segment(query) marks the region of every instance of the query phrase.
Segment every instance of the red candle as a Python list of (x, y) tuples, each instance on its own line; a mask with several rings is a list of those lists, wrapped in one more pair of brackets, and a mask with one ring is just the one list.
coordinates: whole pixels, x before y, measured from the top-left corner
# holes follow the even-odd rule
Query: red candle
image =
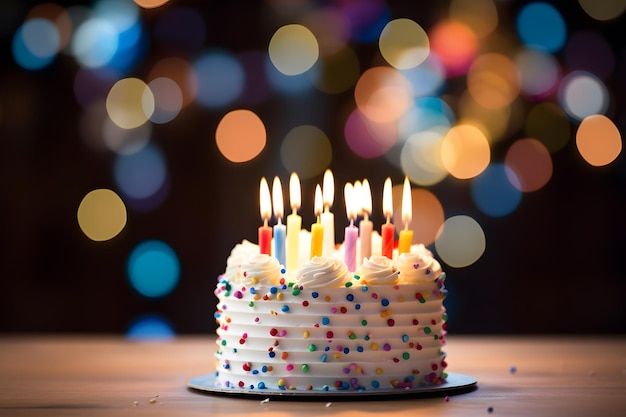
[(393, 210), (392, 187), (391, 179), (387, 178), (384, 184), (383, 193), (383, 212), (386, 217), (386, 223), (383, 225), (381, 230), (382, 242), (381, 254), (391, 259), (393, 258), (393, 253), (395, 229), (394, 225), (390, 221)]
[(269, 186), (266, 179), (263, 177), (260, 182), (260, 211), (263, 221), (263, 225), (258, 228), (258, 238), (260, 253), (270, 255), (271, 253), (272, 228), (268, 226), (268, 220), (271, 215), (271, 200)]

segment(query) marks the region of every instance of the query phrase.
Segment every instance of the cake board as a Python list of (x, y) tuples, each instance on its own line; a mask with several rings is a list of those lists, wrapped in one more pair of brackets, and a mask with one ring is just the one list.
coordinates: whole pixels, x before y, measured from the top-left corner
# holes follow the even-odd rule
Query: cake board
[(318, 400), (348, 401), (353, 400), (380, 400), (404, 398), (429, 398), (463, 394), (477, 389), (477, 380), (470, 376), (457, 373), (449, 373), (444, 384), (436, 385), (426, 385), (400, 389), (395, 388), (357, 391), (358, 390), (334, 390), (330, 391), (316, 390), (285, 390), (261, 389), (235, 389), (216, 386), (216, 374), (204, 375), (192, 378), (187, 385), (192, 392), (240, 398), (286, 400), (307, 400), (311, 401)]

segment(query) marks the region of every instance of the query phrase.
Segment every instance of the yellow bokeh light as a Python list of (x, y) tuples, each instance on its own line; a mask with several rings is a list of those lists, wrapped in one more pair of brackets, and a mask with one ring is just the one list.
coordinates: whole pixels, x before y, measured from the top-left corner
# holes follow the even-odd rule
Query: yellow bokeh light
[(78, 208), (77, 215), (77, 219), (80, 227), (84, 234), (90, 239), (96, 241), (106, 241), (111, 239), (118, 235), (123, 229), (127, 222), (127, 213), (126, 208), (122, 200), (114, 191), (107, 189), (97, 189), (88, 193), (82, 200)]
[(531, 108), (524, 122), (524, 130), (527, 136), (536, 138), (542, 142), (551, 153), (555, 152), (565, 147), (570, 138), (571, 130), (571, 125), (566, 115), (560, 106), (554, 103), (545, 102), (537, 104)]
[(607, 165), (615, 160), (621, 152), (622, 148), (622, 141), (620, 132), (612, 121), (606, 116), (600, 114), (596, 114), (584, 118), (580, 124), (576, 133), (576, 145), (581, 155), (590, 165), (597, 166), (602, 166)]
[(412, 103), (413, 95), (413, 90), (409, 81), (398, 71), (389, 67), (373, 67), (364, 72), (359, 79), (355, 88), (354, 95), (357, 106), (362, 113), (369, 119), (375, 122), (382, 123), (397, 121), (409, 108)]
[(389, 64), (398, 69), (408, 69), (413, 68), (419, 65), (428, 57), (430, 50), (430, 43), (427, 35), (423, 28), (413, 20), (405, 18), (401, 18), (390, 21), (384, 28), (379, 37), (379, 45), (380, 51), (383, 57)]
[(623, 14), (626, 9), (626, 0), (578, 0), (580, 5), (589, 16), (597, 20), (606, 21), (615, 19)]
[[(438, 198), (429, 190), (420, 188), (412, 188), (411, 193), (412, 213), (409, 228), (414, 231), (413, 242), (429, 245), (435, 242), (439, 230), (444, 223), (444, 212), (442, 204)], [(392, 193), (393, 197), (394, 216), (393, 220), (398, 232), (403, 229), (402, 212), (401, 208), (403, 193), (403, 186), (400, 184), (393, 187)]]
[(475, 60), (470, 69), (467, 75), (467, 83), (469, 92), (479, 104), (486, 108), (493, 109), (501, 108), (510, 104), (519, 95), (521, 87), (520, 82), (520, 76), (516, 66), (513, 61), (503, 55), (495, 53), (491, 53), (482, 55)]
[(491, 144), (498, 142), (507, 138), (507, 133), (511, 132), (515, 126), (511, 126), (513, 119), (513, 110), (512, 106), (506, 106), (499, 108), (487, 108), (477, 103), (471, 94), (466, 91), (460, 98), (458, 102), (458, 117), (466, 123), (472, 124), (484, 132)]
[(473, 30), (479, 38), (483, 38), (492, 33), (496, 28), (498, 24), (498, 10), (493, 0), (452, 0), (449, 9), (451, 18), (465, 24)]
[(287, 171), (297, 172), (301, 179), (305, 179), (312, 178), (323, 173), (325, 169), (329, 166), (332, 160), (332, 148), (331, 143), (326, 134), (318, 127), (311, 125), (302, 125), (294, 128), (287, 134), (282, 143), (280, 152), (282, 162)]
[(137, 78), (126, 78), (118, 81), (114, 84), (107, 95), (106, 104), (107, 113), (112, 121), (119, 126), (123, 128), (130, 129), (138, 127), (147, 122), (154, 110), (155, 106), (155, 102), (153, 94), (145, 82)]
[(479, 223), (471, 217), (464, 215), (457, 215), (446, 220), (440, 230), (435, 245), (438, 256), (447, 264), (452, 267), (459, 268), (468, 266), (476, 262), (483, 254), (486, 248), (486, 240), (484, 232)]
[(303, 73), (310, 69), (317, 61), (319, 56), (319, 46), (317, 40), (311, 31), (303, 25), (295, 24), (289, 24), (281, 27), (275, 32), (270, 41), (268, 49), (269, 56), (271, 61), (278, 71), (286, 75), (298, 75)]
[(335, 53), (327, 55), (321, 58), (319, 66), (320, 72), (313, 81), (317, 88), (321, 91), (330, 94), (335, 94), (343, 92), (353, 87), (359, 78), (360, 72), (359, 60), (355, 52), (350, 48), (345, 48)]
[(452, 127), (446, 134), (441, 145), (441, 155), (443, 164), (450, 174), (459, 179), (467, 179), (475, 177), (484, 171), (490, 162), (490, 151), (489, 142), (482, 131), (473, 125), (466, 124), (463, 124)]
[(416, 132), (407, 139), (403, 146), (400, 157), (402, 170), (409, 178), (414, 183), (425, 186), (433, 185), (440, 182), (447, 177), (448, 173), (441, 160), (441, 144), (443, 137), (441, 133), (434, 131), (426, 131), (422, 132)]
[(223, 116), (218, 125), (215, 133), (216, 143), (222, 155), (232, 162), (240, 163), (249, 161), (258, 156), (261, 151), (265, 148), (267, 137), (265, 126), (262, 120), (253, 112), (249, 110), (234, 110)]

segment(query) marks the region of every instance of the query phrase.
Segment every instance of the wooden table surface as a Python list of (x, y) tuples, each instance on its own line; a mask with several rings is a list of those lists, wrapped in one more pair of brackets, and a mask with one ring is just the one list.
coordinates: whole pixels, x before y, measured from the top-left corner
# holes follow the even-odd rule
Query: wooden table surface
[(468, 393), (444, 397), (412, 399), (400, 397), (376, 401), (293, 401), (246, 399), (200, 394), (187, 388), (186, 384), (193, 377), (212, 373), (215, 367), (212, 355), (215, 350), (212, 337), (183, 337), (163, 342), (137, 342), (114, 336), (32, 336), (4, 335), (0, 338), (0, 416), (234, 416), (265, 415), (275, 417), (292, 416), (367, 416), (404, 417), (407, 413), (423, 416), (596, 416), (601, 417), (626, 416), (626, 336), (558, 337), (524, 337), (448, 336), (448, 371), (474, 376), (478, 381), (478, 389)]

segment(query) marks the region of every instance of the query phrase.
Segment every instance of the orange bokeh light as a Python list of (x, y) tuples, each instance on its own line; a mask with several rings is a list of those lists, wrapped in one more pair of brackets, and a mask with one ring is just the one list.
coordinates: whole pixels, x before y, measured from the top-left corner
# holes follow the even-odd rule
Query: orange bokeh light
[(255, 158), (264, 148), (266, 144), (266, 130), (262, 121), (256, 114), (249, 110), (235, 110), (228, 113), (222, 118), (217, 127), (215, 137), (218, 148), (225, 158), (236, 163), (246, 162)]

